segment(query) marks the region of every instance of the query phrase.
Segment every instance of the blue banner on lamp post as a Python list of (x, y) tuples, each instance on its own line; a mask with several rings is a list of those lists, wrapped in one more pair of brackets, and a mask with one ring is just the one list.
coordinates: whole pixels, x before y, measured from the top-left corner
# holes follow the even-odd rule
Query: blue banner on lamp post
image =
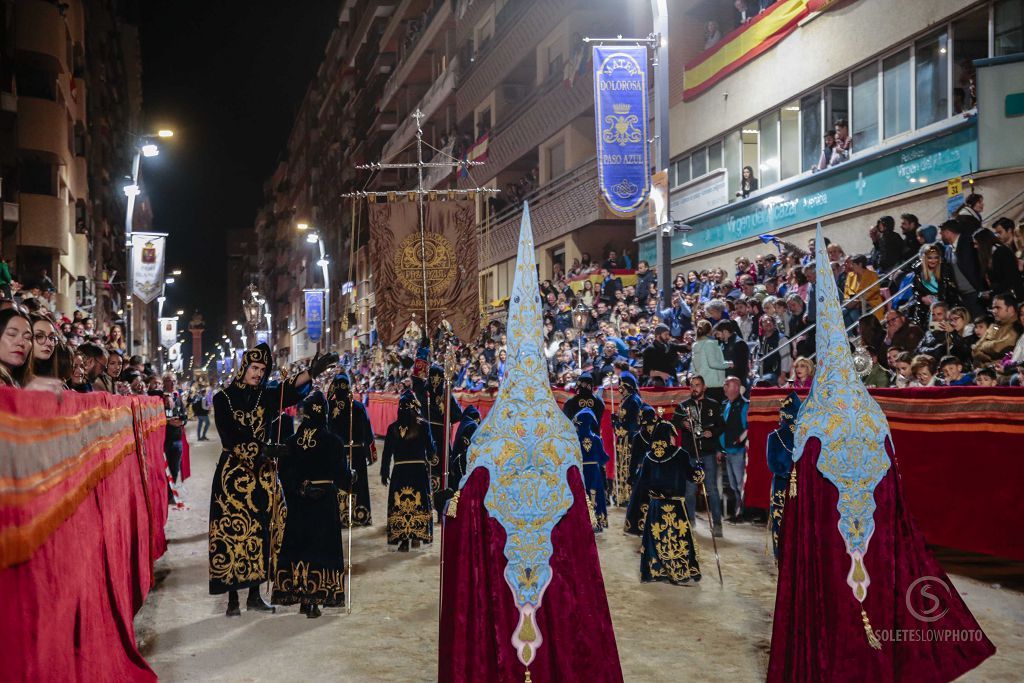
[(619, 214), (633, 214), (645, 203), (650, 189), (648, 149), (648, 117), (647, 47), (608, 47), (594, 46), (594, 59), (595, 117), (599, 181), (601, 193), (611, 210)]
[(317, 343), (321, 340), (323, 333), (323, 310), (324, 294), (323, 290), (304, 290), (306, 331), (308, 337), (311, 342)]

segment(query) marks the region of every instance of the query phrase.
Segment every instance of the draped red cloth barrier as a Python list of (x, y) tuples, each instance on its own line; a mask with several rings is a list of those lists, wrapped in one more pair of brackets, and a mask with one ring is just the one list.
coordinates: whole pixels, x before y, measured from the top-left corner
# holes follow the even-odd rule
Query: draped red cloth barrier
[(163, 447), (165, 422), (161, 399), (93, 394), (30, 392), (0, 388), (0, 594), (7, 597), (0, 625), (0, 652), (5, 680), (150, 681), (157, 679), (136, 648), (133, 619), (153, 584), (153, 564), (166, 551), (167, 488)]
[[(1024, 469), (1019, 465), (1024, 451), (1024, 390), (1013, 388), (943, 387), (929, 388), (870, 390), (887, 416), (906, 501), (928, 543), (1024, 561), (1024, 538), (1018, 532), (1018, 523), (1024, 515)], [(788, 390), (754, 389), (749, 414), (749, 443), (745, 502), (749, 507), (768, 508), (771, 477), (766, 461), (767, 434), (778, 427), (778, 405)]]

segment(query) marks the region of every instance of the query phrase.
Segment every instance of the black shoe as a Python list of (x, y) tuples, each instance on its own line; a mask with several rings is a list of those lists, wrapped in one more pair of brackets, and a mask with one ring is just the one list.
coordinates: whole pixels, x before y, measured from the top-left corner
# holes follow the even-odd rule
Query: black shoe
[(310, 610), (310, 605), (306, 603), (301, 603), (300, 608), (300, 614), (308, 614)]
[(411, 544), (412, 548), (419, 548), (421, 544), (420, 540), (412, 540)]
[(307, 618), (311, 619), (321, 617), (322, 613), (318, 605), (316, 604), (311, 604), (306, 614)]
[(410, 547), (409, 545), (409, 541), (404, 540), (399, 543), (398, 552), (409, 552)]
[(265, 602), (257, 590), (250, 590), (247, 600), (247, 611), (254, 611), (270, 613), (276, 613), (276, 608)]
[(718, 525), (714, 525), (713, 530), (713, 536), (716, 538), (723, 538), (723, 531), (721, 525)]
[(241, 615), (237, 593), (232, 592), (229, 596), (228, 606), (226, 612), (226, 616), (231, 617), (236, 617)]

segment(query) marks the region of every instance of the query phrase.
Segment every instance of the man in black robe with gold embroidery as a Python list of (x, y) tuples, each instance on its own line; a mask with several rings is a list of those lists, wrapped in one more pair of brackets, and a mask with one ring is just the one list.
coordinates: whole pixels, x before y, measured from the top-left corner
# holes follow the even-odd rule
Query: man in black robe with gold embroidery
[(430, 366), (426, 379), (422, 380), (416, 377), (414, 372), (413, 384), (417, 399), (421, 404), (420, 415), (428, 423), (436, 450), (431, 456), (430, 464), (431, 468), (430, 477), (432, 492), (440, 491), (443, 486), (443, 474), (442, 463), (448, 459), (448, 440), (446, 436), (446, 425), (453, 430), (462, 417), (462, 410), (454, 396), (450, 396), (447, 411), (449, 418), (446, 423), (445, 397), (446, 391), (443, 369), (440, 365), (434, 364)]
[(340, 438), (328, 430), (329, 408), (327, 400), (321, 392), (315, 391), (302, 402), (303, 417), (298, 431), (287, 440), (288, 453), (279, 463), (281, 483), (287, 507), (287, 515), (280, 552), (274, 569), (272, 603), (276, 605), (301, 604), (300, 612), (313, 619), (321, 615), (319, 606), (339, 607), (345, 604), (345, 566), (342, 536), (342, 520), (348, 516), (347, 495), (352, 477)]
[(591, 372), (587, 371), (580, 374), (576, 383), (576, 394), (565, 402), (563, 412), (569, 419), (573, 419), (580, 410), (588, 408), (594, 413), (598, 426), (598, 432), (600, 432), (601, 420), (605, 410), (605, 406), (602, 400), (594, 394), (593, 387), (594, 380)]
[(651, 446), (640, 465), (637, 488), (645, 490), (649, 498), (641, 544), (641, 582), (664, 581), (677, 585), (700, 580), (701, 576), (692, 529), (685, 502), (685, 495), (688, 483), (700, 483), (703, 479), (703, 469), (691, 463), (689, 452), (675, 445), (679, 434), (671, 422), (659, 419), (653, 432)]
[[(356, 475), (352, 491), (353, 497), (352, 523), (354, 527), (372, 525), (372, 514), (367, 471), (368, 465), (376, 461), (372, 448), (374, 436), (371, 424), (364, 405), (352, 396), (349, 375), (340, 372), (334, 379), (329, 390), (328, 399), (331, 406), (329, 426), (331, 431), (340, 438), (343, 444), (343, 455), (347, 463), (351, 454), (351, 468)], [(348, 523), (347, 513), (342, 523), (347, 527)]]
[(230, 384), (214, 396), (215, 421), (223, 449), (215, 472), (212, 486), (209, 534), (210, 594), (229, 593), (227, 616), (240, 616), (238, 590), (248, 589), (247, 609), (266, 612), (275, 610), (260, 597), (259, 584), (266, 580), (274, 551), (279, 549), (283, 530), (284, 507), (274, 461), (267, 452), (268, 441), (277, 436), (268, 432), (268, 426), (282, 408), (297, 404), (301, 397), (298, 390), (337, 361), (337, 354), (314, 357), (309, 369), (283, 382), (275, 389), (266, 388), (266, 382), (272, 368), (271, 350), (266, 343), (244, 352), (240, 367)]
[(388, 499), (387, 540), (389, 545), (398, 545), (398, 551), (407, 552), (411, 543), (417, 546), (420, 542), (431, 543), (433, 536), (432, 496), (430, 485), (430, 462), (435, 450), (430, 430), (425, 422), (417, 416), (418, 402), (413, 392), (406, 390), (399, 399), (398, 418), (387, 430), (381, 461), (381, 485), (389, 486)]

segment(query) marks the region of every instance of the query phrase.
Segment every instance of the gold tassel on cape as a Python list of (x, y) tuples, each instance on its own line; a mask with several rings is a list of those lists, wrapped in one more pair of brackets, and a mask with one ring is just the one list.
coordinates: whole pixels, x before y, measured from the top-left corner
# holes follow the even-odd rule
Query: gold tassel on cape
[(457, 514), (457, 507), (459, 499), (461, 493), (461, 489), (460, 491), (456, 491), (452, 498), (449, 500), (448, 505), (446, 512), (446, 515), (451, 518), (455, 518)]
[(789, 482), (789, 497), (794, 499), (797, 495), (797, 481), (796, 464), (794, 463), (790, 473)]
[(861, 611), (862, 620), (868, 642), (868, 643), (874, 650), (881, 650), (881, 643), (875, 635), (872, 628), (867, 613), (862, 606)]

